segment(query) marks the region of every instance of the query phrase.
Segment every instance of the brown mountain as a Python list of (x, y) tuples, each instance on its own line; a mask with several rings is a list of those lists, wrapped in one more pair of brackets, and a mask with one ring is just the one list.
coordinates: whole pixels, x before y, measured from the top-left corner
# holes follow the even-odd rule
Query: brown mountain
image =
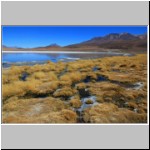
[(49, 44), (51, 45), (40, 47), (36, 47), (39, 48), (48, 48), (46, 49), (51, 48), (58, 48), (62, 47), (55, 43), (53, 44)]
[(61, 48), (62, 47), (55, 43), (53, 44), (51, 44), (47, 46), (39, 47), (34, 48), (34, 50), (56, 50)]
[(44, 51), (52, 50), (56, 50), (61, 48), (62, 47), (57, 44), (49, 44), (51, 45), (40, 47), (31, 48), (27, 48), (13, 47), (8, 47), (4, 45), (2, 46), (2, 50), (5, 51), (31, 51), (29, 50), (34, 51), (44, 50), (42, 51), (46, 50)]
[(142, 35), (140, 35), (136, 36), (129, 33), (120, 33), (122, 34), (115, 33), (111, 33), (113, 34), (109, 34), (103, 37), (96, 37), (91, 39), (87, 41), (76, 44), (65, 46), (70, 48), (93, 47), (101, 48), (118, 49), (127, 49), (139, 47), (140, 48), (146, 48), (147, 46), (147, 36), (146, 34)]

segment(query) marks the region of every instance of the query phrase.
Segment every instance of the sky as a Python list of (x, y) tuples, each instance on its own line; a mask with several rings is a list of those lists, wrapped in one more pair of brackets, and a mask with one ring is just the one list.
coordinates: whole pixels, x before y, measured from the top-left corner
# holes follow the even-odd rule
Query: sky
[(104, 36), (111, 33), (121, 33), (126, 32), (137, 35), (142, 34), (147, 32), (147, 27), (145, 26), (3, 26), (2, 29), (2, 45), (4, 45), (10, 47), (15, 47), (30, 48), (42, 46), (46, 46), (55, 43), (61, 46), (65, 46), (68, 45), (82, 42), (90, 39), (95, 37)]

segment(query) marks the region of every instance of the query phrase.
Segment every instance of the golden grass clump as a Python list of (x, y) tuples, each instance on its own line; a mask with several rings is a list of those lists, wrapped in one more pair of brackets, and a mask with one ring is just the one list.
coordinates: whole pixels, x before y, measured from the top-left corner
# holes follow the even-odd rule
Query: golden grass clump
[[(111, 80), (114, 80), (126, 82), (127, 79), (127, 82), (134, 82), (136, 80), (140, 80), (140, 76), (142, 75), (144, 70), (146, 70), (147, 62), (147, 60), (146, 55), (144, 55), (140, 54), (142, 55), (137, 55), (132, 57), (124, 56), (125, 57), (119, 56), (118, 56), (103, 58), (101, 59), (101, 63), (98, 65), (102, 67), (101, 72), (102, 72), (108, 76)], [(118, 75), (118, 80), (117, 78)], [(135, 74), (137, 73), (137, 75)], [(136, 75), (136, 78), (135, 76)], [(131, 80), (128, 80), (129, 79)]]
[(66, 85), (71, 85), (71, 84), (80, 82), (82, 80), (82, 76), (81, 73), (77, 72), (73, 72), (75, 73), (67, 73), (60, 77), (60, 81), (62, 84), (63, 85), (64, 85), (66, 81)]
[(56, 97), (68, 98), (76, 94), (78, 92), (76, 90), (69, 87), (64, 87), (60, 89), (59, 89), (54, 92), (53, 96)]
[(88, 72), (83, 74), (85, 80), (86, 77), (90, 77), (91, 81), (94, 80), (98, 79), (97, 78), (97, 74), (94, 72)]
[(58, 81), (51, 81), (53, 82), (48, 82), (40, 84), (36, 89), (37, 93), (37, 94), (41, 95), (42, 94), (50, 94), (54, 92), (56, 89), (57, 91), (57, 89), (59, 85)]
[(70, 110), (65, 109), (63, 110), (62, 110), (61, 114), (64, 118), (66, 121), (64, 122), (68, 122), (69, 121), (71, 123), (76, 123), (77, 119), (77, 117), (76, 113)]
[(101, 74), (105, 76), (110, 80), (113, 81), (117, 81), (123, 83), (134, 83), (140, 80), (137, 80), (140, 78), (136, 76), (132, 76), (132, 74), (130, 73), (127, 74), (118, 72), (117, 73), (115, 72), (106, 72)]
[(13, 82), (12, 84), (5, 84), (3, 85), (2, 94), (3, 100), (5, 100), (10, 97), (13, 96), (22, 96), (26, 93), (24, 89), (25, 86), (23, 82), (19, 81), (15, 81), (17, 82)]
[[(135, 104), (136, 106), (136, 103), (137, 99), (144, 98), (148, 97), (147, 96), (147, 92), (143, 90), (139, 90), (127, 89), (118, 85), (114, 83), (106, 82), (100, 82), (98, 83), (90, 83), (86, 86), (88, 87), (89, 91), (92, 95), (96, 95), (97, 97), (97, 101), (100, 102), (106, 102), (113, 103), (119, 106), (119, 107), (123, 107), (127, 106), (124, 104), (127, 102), (131, 102)], [(130, 110), (130, 107), (129, 108)]]
[(42, 79), (43, 82), (56, 81), (58, 80), (57, 75), (53, 72), (49, 72), (44, 76), (46, 77)]
[(41, 81), (39, 80), (32, 79), (34, 80), (30, 81), (23, 82), (24, 84), (24, 86), (22, 87), (28, 96), (33, 97), (34, 95), (35, 94), (39, 92), (35, 89), (40, 85), (41, 85)]
[(71, 106), (75, 108), (80, 108), (82, 104), (81, 100), (78, 98), (74, 98), (69, 101), (70, 105)]
[(65, 74), (66, 75), (61, 76), (59, 82), (60, 80), (60, 85), (65, 86), (71, 86), (72, 85), (72, 81), (70, 77), (69, 76)]
[(82, 77), (81, 73), (79, 72), (73, 72), (75, 73), (70, 73), (68, 74), (71, 79), (73, 83), (77, 83), (77, 82), (81, 81)]
[(33, 99), (34, 98), (28, 99), (17, 99), (13, 101), (12, 100), (8, 103), (6, 103), (3, 107), (3, 113), (2, 120), (3, 118), (3, 123), (75, 123), (76, 121), (77, 116), (76, 113), (68, 109), (68, 108), (61, 100), (52, 98), (53, 97), (47, 97), (49, 98), (45, 98)]
[(2, 77), (2, 83), (5, 84), (11, 83), (15, 81), (18, 81), (19, 80), (19, 76), (17, 75), (7, 75), (3, 74)]
[(36, 72), (41, 72), (42, 68), (42, 65), (37, 64), (32, 66), (31, 66), (27, 69), (29, 70), (26, 70), (27, 73), (32, 74)]
[(38, 72), (36, 72), (32, 74), (32, 77), (35, 79), (43, 79), (47, 76), (46, 75), (44, 72), (40, 71)]
[(67, 69), (67, 67), (66, 63), (62, 62), (57, 62), (55, 69), (55, 73), (59, 74), (58, 75), (63, 71), (66, 69)]
[(144, 114), (139, 114), (134, 112), (127, 109), (119, 109), (116, 105), (108, 103), (105, 103), (86, 109), (84, 112), (83, 118), (85, 122), (96, 123), (145, 123), (147, 122), (146, 113)]
[(68, 70), (69, 72), (82, 70), (83, 69), (87, 69), (87, 72), (89, 68), (91, 71), (91, 68), (94, 67), (94, 64), (92, 60), (87, 60), (89, 61), (85, 60), (79, 60), (77, 61), (68, 63)]
[(138, 107), (138, 106), (135, 102), (129, 101), (127, 105), (127, 107), (131, 108), (131, 110), (132, 110)]
[(76, 88), (79, 89), (85, 89), (86, 88), (86, 84), (82, 82), (83, 83), (80, 83), (76, 84)]
[(87, 99), (85, 103), (88, 104), (93, 104), (93, 101), (90, 99), (88, 99), (88, 101)]
[(97, 101), (100, 102), (105, 102), (103, 101), (109, 102), (113, 102), (113, 99), (114, 101), (117, 97), (117, 99), (122, 96), (121, 94), (123, 91), (123, 89), (118, 85), (112, 83), (106, 82), (100, 82), (98, 83), (90, 83), (88, 84), (88, 88), (90, 93), (97, 96)]
[(24, 67), (18, 66), (11, 66), (11, 67), (8, 74), (11, 75), (16, 75), (20, 74), (24, 71)]
[(33, 95), (31, 94), (38, 93), (38, 91), (36, 91), (36, 87), (40, 85), (42, 83), (38, 80), (33, 80), (31, 81), (25, 81), (27, 82), (21, 81), (16, 81), (10, 84), (4, 84), (3, 87), (2, 92), (3, 100), (5, 100), (12, 96), (16, 96), (21, 97), (27, 94), (28, 94), (32, 97)]
[(46, 75), (48, 75), (49, 81), (54, 81), (58, 80), (57, 76), (54, 72), (50, 72)]
[(138, 113), (147, 113), (147, 98), (141, 98), (141, 100), (140, 101), (136, 103), (138, 105), (137, 110)]
[(47, 63), (42, 65), (41, 67), (41, 71), (44, 72), (55, 71), (56, 66), (55, 63), (48, 61)]
[(32, 80), (41, 80), (39, 81), (44, 82), (57, 81), (58, 80), (57, 75), (53, 72), (45, 72), (39, 71), (41, 72), (36, 72), (31, 75), (27, 78), (27, 81), (31, 81), (32, 83)]
[(80, 72), (91, 72), (92, 70), (92, 68), (88, 67), (84, 68), (82, 68), (81, 67)]

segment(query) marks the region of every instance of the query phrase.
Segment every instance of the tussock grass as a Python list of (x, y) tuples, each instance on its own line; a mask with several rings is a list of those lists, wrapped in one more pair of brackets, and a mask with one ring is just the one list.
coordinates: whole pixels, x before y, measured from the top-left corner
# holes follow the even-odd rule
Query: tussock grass
[[(101, 103), (106, 102), (113, 103), (117, 105), (119, 107), (125, 107), (126, 102), (131, 102), (135, 104), (135, 105), (137, 104), (137, 100), (142, 98), (146, 99), (147, 95), (147, 92), (143, 90), (134, 90), (130, 89), (130, 90), (124, 88), (119, 85), (113, 83), (105, 82), (101, 82), (99, 83), (90, 83), (88, 84), (88, 88), (90, 92), (92, 95), (96, 95), (97, 99), (97, 101)], [(130, 110), (130, 107), (129, 108)]]
[(30, 81), (25, 82), (21, 81), (16, 81), (10, 84), (7, 84), (3, 85), (2, 93), (3, 99), (4, 100), (5, 100), (10, 97), (12, 96), (16, 96), (21, 97), (28, 93), (32, 94), (31, 95), (31, 97), (33, 93), (37, 92), (36, 89), (37, 86), (41, 84), (41, 82), (37, 80), (32, 80), (32, 82)]
[(80, 108), (82, 104), (81, 100), (78, 98), (74, 98), (69, 101), (69, 102), (72, 107), (76, 108)]
[(17, 99), (12, 101), (12, 100), (8, 103), (5, 104), (3, 108), (3, 123), (75, 123), (76, 121), (77, 116), (76, 113), (68, 109), (66, 105), (61, 100), (52, 98), (53, 97), (47, 97), (49, 98), (41, 99)]
[(78, 92), (76, 90), (69, 87), (63, 87), (63, 88), (56, 90), (53, 95), (55, 97), (59, 97), (66, 98), (66, 99), (76, 94)]
[[(9, 69), (3, 69), (2, 76), (2, 91), (3, 113), (2, 111), (3, 119), (3, 123), (77, 123), (77, 114), (71, 108), (79, 108), (81, 105), (80, 97), (86, 97), (91, 95), (96, 96), (96, 101), (101, 104), (87, 109), (83, 113), (83, 118), (86, 123), (145, 123), (147, 119), (147, 55), (142, 54), (131, 57), (125, 56), (108, 57), (96, 59), (82, 60), (71, 62), (59, 62), (55, 63), (48, 61), (46, 64), (30, 66), (13, 66)], [(129, 86), (141, 81), (144, 85), (139, 89), (134, 89)], [(21, 78), (24, 73), (28, 74), (24, 82)], [(98, 77), (104, 76), (107, 80), (103, 80), (99, 81)], [(87, 101), (87, 104), (91, 104), (91, 101)], [(84, 79), (90, 80), (87, 83)], [(94, 67), (99, 68), (94, 71)], [(62, 100), (70, 100), (66, 102)]]
[(17, 82), (12, 82), (14, 83), (10, 84), (3, 85), (2, 96), (3, 96), (3, 100), (5, 100), (10, 97), (13, 96), (23, 96), (25, 94), (24, 87), (25, 87), (23, 82), (19, 81), (15, 81)]
[(146, 123), (147, 121), (147, 117), (146, 113), (140, 114), (134, 112), (127, 109), (119, 109), (116, 105), (104, 103), (100, 105), (98, 105), (96, 106), (85, 110), (84, 112), (84, 116), (83, 117), (85, 122), (96, 123)]
[(89, 104), (93, 104), (93, 101), (90, 99), (89, 99), (84, 103)]
[(67, 85), (72, 85), (73, 83), (77, 83), (81, 81), (82, 79), (82, 74), (79, 72), (75, 72), (71, 73), (67, 73), (60, 77), (60, 81), (62, 81), (62, 86), (64, 82), (65, 84), (65, 81)]
[(37, 94), (41, 95), (42, 94), (46, 94), (44, 95), (48, 94), (52, 94), (55, 90), (56, 91), (59, 85), (59, 82), (57, 81), (52, 81), (54, 82), (49, 82), (43, 83), (36, 88), (36, 90)]
[(85, 89), (87, 85), (84, 83), (78, 83), (77, 85), (76, 83), (76, 88), (79, 89)]

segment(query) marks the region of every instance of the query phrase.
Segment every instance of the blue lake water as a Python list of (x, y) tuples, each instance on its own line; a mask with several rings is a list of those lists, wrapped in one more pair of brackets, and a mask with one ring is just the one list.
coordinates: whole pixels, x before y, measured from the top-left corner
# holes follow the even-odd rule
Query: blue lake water
[(51, 54), (53, 55), (46, 54), (36, 53), (7, 53), (3, 54), (3, 62), (29, 62), (38, 61), (36, 62), (41, 61), (47, 61), (49, 60), (53, 62), (57, 62), (58, 60), (65, 59), (67, 56), (63, 54), (55, 55)]
[(127, 55), (123, 53), (107, 52), (50, 52), (42, 53), (38, 52), (34, 53), (20, 52), (6, 52), (2, 54), (2, 59), (3, 67), (8, 67), (15, 64), (18, 65), (27, 65), (42, 64), (48, 61), (56, 62), (61, 61), (66, 62), (73, 61), (81, 59), (88, 59), (99, 58), (109, 56), (113, 56), (120, 55), (118, 56)]

